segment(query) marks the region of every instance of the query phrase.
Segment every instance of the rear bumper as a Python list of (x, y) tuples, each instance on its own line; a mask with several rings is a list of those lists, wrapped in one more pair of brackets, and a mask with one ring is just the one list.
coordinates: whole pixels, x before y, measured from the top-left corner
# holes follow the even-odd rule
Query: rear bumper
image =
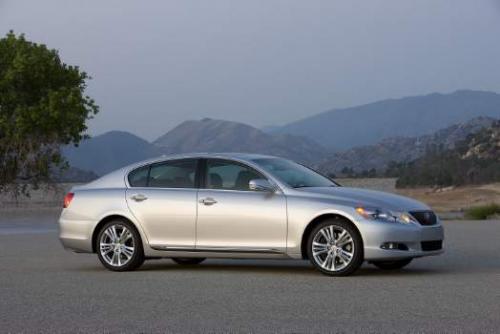
[[(432, 245), (431, 250), (424, 250), (429, 248), (422, 249), (422, 243), (426, 244), (433, 242), (437, 243), (444, 240), (444, 230), (441, 223), (431, 226), (424, 226), (417, 224), (409, 225), (390, 223), (369, 222), (363, 225), (364, 251), (364, 256), (366, 261), (385, 260), (394, 260), (406, 258), (411, 258), (438, 255), (444, 252), (442, 245), (440, 249), (435, 247), (434, 243), (430, 243)], [(385, 249), (381, 246), (387, 243), (396, 243), (405, 246), (406, 250), (392, 249)]]
[(64, 248), (70, 250), (77, 252), (88, 253), (92, 253), (92, 236), (93, 226), (92, 222), (86, 221), (72, 220), (65, 219), (64, 210), (59, 220), (59, 238)]

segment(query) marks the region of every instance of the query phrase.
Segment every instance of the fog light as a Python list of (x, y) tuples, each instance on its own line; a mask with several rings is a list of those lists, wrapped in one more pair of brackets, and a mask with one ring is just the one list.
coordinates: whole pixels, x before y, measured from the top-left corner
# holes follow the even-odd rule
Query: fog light
[(389, 242), (385, 242), (387, 243), (383, 243), (381, 246), (382, 249), (399, 250), (408, 250), (408, 248), (405, 244), (401, 243)]

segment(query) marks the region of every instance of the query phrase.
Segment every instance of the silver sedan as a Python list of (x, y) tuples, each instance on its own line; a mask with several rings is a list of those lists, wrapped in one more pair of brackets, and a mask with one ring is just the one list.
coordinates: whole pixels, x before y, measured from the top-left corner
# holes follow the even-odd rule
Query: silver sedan
[(225, 153), (221, 154), (197, 154), (170, 156), (142, 162), (120, 169), (86, 185), (75, 187), (66, 195), (60, 219), (60, 239), (65, 248), (78, 252), (96, 253), (103, 265), (110, 270), (123, 271), (137, 269), (147, 258), (170, 258), (179, 264), (188, 265), (198, 264), (206, 258), (238, 258), (309, 259), (315, 268), (327, 275), (338, 276), (352, 274), (365, 260), (382, 269), (400, 269), (414, 258), (443, 253), (443, 228), (437, 216), (424, 204), (408, 198), (383, 192), (343, 187), (305, 166), (280, 158), (262, 155)]

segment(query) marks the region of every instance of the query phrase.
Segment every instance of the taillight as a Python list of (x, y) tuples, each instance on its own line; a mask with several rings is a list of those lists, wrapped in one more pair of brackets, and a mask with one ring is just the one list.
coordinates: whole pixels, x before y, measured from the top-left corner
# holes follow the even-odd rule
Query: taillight
[(74, 193), (70, 192), (65, 195), (64, 200), (63, 208), (67, 208), (70, 204), (74, 196)]

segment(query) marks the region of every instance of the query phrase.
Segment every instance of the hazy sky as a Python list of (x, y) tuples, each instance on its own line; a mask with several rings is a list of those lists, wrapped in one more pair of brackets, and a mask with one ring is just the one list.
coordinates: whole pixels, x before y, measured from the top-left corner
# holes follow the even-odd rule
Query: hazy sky
[(244, 1), (160, 1), (88, 0), (82, 1), (0, 0), (0, 34), (5, 35), (9, 29), (25, 33), (27, 38), (60, 50), (61, 57), (66, 63), (79, 65), (93, 77), (88, 92), (101, 107), (101, 113), (90, 124), (91, 134), (97, 134), (114, 129), (126, 130), (148, 139), (154, 139), (182, 121), (207, 117), (241, 121), (256, 126), (282, 124), (333, 108), (362, 104), (380, 99), (438, 92), (448, 92), (465, 88), (500, 92), (500, 0), (435, 0), (289, 1), (258, 0)]

